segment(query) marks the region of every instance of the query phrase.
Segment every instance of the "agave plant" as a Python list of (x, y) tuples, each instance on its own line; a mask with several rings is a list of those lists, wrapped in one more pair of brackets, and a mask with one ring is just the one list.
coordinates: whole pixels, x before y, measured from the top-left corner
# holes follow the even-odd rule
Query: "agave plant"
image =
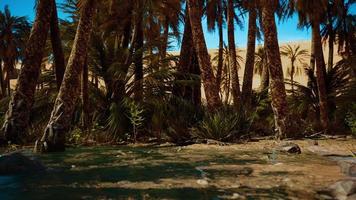
[(191, 129), (192, 136), (197, 138), (204, 139), (210, 139), (225, 142), (233, 142), (239, 139), (243, 136), (249, 133), (250, 128), (253, 121), (253, 118), (248, 115), (248, 114), (241, 109), (238, 113), (233, 109), (225, 107), (220, 110), (213, 113), (207, 113), (201, 122), (195, 127)]

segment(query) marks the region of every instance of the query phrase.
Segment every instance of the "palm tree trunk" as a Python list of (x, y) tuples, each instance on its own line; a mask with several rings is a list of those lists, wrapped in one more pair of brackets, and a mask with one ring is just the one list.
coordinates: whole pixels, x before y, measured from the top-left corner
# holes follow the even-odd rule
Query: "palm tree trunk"
[(218, 60), (218, 64), (216, 76), (217, 86), (219, 89), (220, 91), (221, 77), (222, 79), (223, 61), (224, 46), (223, 29), (223, 13), (222, 4), (222, 0), (219, 0), (218, 3), (218, 23), (219, 41), (219, 45)]
[(312, 24), (312, 35), (313, 33), (315, 51), (316, 65), (317, 83), (319, 99), (320, 113), (320, 118), (321, 124), (324, 130), (327, 131), (329, 126), (328, 109), (327, 95), (326, 88), (325, 73), (326, 75), (325, 68), (325, 62), (324, 62), (322, 46), (321, 39), (319, 23), (315, 22), (313, 23)]
[(7, 95), (10, 96), (11, 96), (11, 84), (10, 79), (10, 75), (8, 72), (6, 79), (7, 84), (6, 82), (7, 86)]
[(11, 141), (13, 143), (22, 143), (22, 136), (26, 134), (27, 128), (29, 124), (30, 114), (34, 99), (34, 95), (40, 71), (46, 41), (50, 25), (50, 22), (53, 5), (53, 1), (43, 0), (39, 0), (37, 5), (36, 16), (27, 45), (24, 55), (23, 66), (17, 81), (17, 85), (5, 117), (5, 121), (3, 127), (3, 132), (7, 141)]
[(162, 38), (162, 42), (160, 52), (160, 59), (162, 60), (166, 58), (168, 44), (169, 34), (169, 19), (167, 16), (164, 21), (163, 33)]
[(12, 64), (9, 59), (10, 58), (6, 58), (5, 60), (4, 58), (4, 76), (5, 88), (5, 92), (6, 96), (11, 96), (11, 91), (10, 80), (10, 76), (11, 70), (13, 67), (12, 68)]
[(292, 62), (291, 67), (291, 75), (290, 73), (291, 80), (291, 87), (292, 95), (294, 95), (294, 79), (295, 69), (294, 62)]
[(312, 35), (311, 48), (310, 63), (310, 70), (311, 68), (314, 72), (315, 70), (315, 40), (314, 35)]
[[(201, 73), (192, 37), (192, 32), (190, 23), (190, 19), (188, 9), (186, 5), (185, 16), (185, 20), (184, 31), (182, 40), (182, 44), (180, 54), (180, 61), (177, 70), (178, 73), (177, 80), (187, 80), (187, 72), (190, 75), (195, 75), (200, 76)], [(183, 85), (177, 84), (174, 86), (173, 93), (176, 96), (180, 97), (197, 106), (201, 105), (201, 81), (197, 79), (197, 83), (193, 85)]]
[(90, 130), (89, 117), (89, 91), (88, 70), (88, 64), (87, 59), (88, 59), (87, 57), (83, 66), (82, 79), (81, 86), (81, 90), (82, 108), (83, 106), (82, 115), (82, 120), (83, 130), (88, 131), (86, 130)]
[(135, 69), (135, 75), (134, 79), (135, 83), (134, 89), (135, 87), (135, 93), (134, 97), (136, 101), (142, 101), (143, 97), (143, 50), (144, 42), (143, 21), (143, 13), (142, 8), (143, 10), (142, 0), (139, 0), (138, 3), (136, 10), (138, 14), (137, 15), (135, 20), (136, 22), (135, 26), (136, 30), (135, 49), (134, 61)]
[(234, 20), (234, 9), (233, 0), (228, 0), (228, 8), (227, 12), (228, 18), (228, 33), (229, 53), (230, 67), (232, 74), (232, 93), (233, 97), (234, 105), (237, 106), (241, 103), (241, 96), (239, 79), (238, 74), (238, 67), (236, 50), (235, 41)]
[(4, 83), (3, 74), (2, 61), (0, 58), (0, 93), (1, 91), (0, 99), (4, 98), (5, 96), (6, 98), (6, 91)]
[(257, 22), (256, 24), (257, 16), (256, 9), (252, 7), (249, 11), (249, 15), (248, 36), (248, 41), (247, 46), (246, 61), (244, 74), (242, 92), (242, 101), (248, 108), (251, 102), (252, 89), (253, 81), (253, 75), (255, 59), (256, 38)]
[(62, 46), (60, 33), (59, 26), (57, 11), (57, 7), (55, 1), (53, 0), (53, 9), (52, 13), (50, 29), (51, 37), (52, 48), (54, 57), (55, 65), (55, 71), (56, 77), (57, 87), (58, 91), (62, 82), (65, 70), (65, 62), (63, 50)]
[(59, 92), (49, 121), (42, 139), (36, 143), (35, 151), (42, 152), (46, 152), (63, 151), (65, 148), (65, 134), (70, 130), (72, 116), (79, 96), (80, 96), (80, 78), (86, 58), (92, 27), (92, 22), (95, 11), (95, 0), (87, 0), (81, 9), (81, 15), (72, 50), (65, 73), (62, 85)]
[(289, 130), (288, 112), (288, 108), (286, 98), (286, 93), (283, 74), (281, 59), (279, 48), (274, 12), (274, 6), (272, 2), (265, 0), (262, 10), (262, 22), (265, 39), (266, 50), (269, 63), (268, 63), (271, 78), (270, 87), (272, 102), (272, 106), (275, 118), (275, 124), (278, 131), (277, 138), (282, 138), (286, 137)]
[(264, 64), (263, 67), (261, 77), (260, 85), (258, 89), (259, 92), (262, 92), (267, 90), (269, 86), (270, 80), (270, 75), (269, 70), (268, 63)]
[(328, 58), (328, 71), (329, 71), (333, 68), (334, 60), (334, 41), (335, 39), (332, 33), (329, 37), (328, 44), (329, 51)]
[(207, 48), (202, 27), (201, 20), (201, 8), (200, 4), (198, 0), (187, 0), (190, 19), (190, 23), (192, 28), (192, 33), (194, 46), (197, 54), (199, 65), (201, 68), (201, 75), (203, 82), (208, 107), (211, 111), (221, 106), (222, 104), (219, 94), (219, 89), (216, 85), (216, 81), (212, 69), (210, 59)]

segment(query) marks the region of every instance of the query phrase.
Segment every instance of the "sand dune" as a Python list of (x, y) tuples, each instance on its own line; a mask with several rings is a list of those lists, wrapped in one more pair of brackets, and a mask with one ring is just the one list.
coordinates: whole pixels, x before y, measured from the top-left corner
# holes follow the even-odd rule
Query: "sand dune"
[[(309, 53), (311, 49), (311, 42), (309, 41), (293, 41), (295, 42), (281, 43), (280, 42), (280, 47), (281, 47), (288, 44), (292, 46), (296, 46), (300, 45), (301, 49), (306, 49)], [(240, 48), (238, 54), (244, 59), (242, 60), (244, 61), (240, 62), (241, 69), (240, 67), (239, 74), (240, 81), (242, 84), (243, 79), (245, 62), (246, 56), (246, 49), (244, 48)], [(290, 60), (287, 58), (282, 56), (282, 62), (284, 74), (285, 79), (290, 79), (290, 75), (287, 73), (287, 69), (291, 67)], [(295, 75), (294, 80), (295, 78), (295, 81), (304, 85), (308, 84), (307, 83), (307, 78), (304, 72), (302, 69), (303, 73)], [(254, 75), (253, 82), (253, 88), (255, 89), (259, 87), (260, 83), (260, 76), (258, 75)], [(326, 45), (325, 47), (323, 47), (325, 59), (327, 63), (328, 53), (328, 49)], [(337, 62), (341, 60), (341, 57), (336, 53), (338, 52), (334, 52), (334, 62)], [(218, 50), (216, 49), (212, 49), (214, 50), (209, 50), (209, 54), (210, 53), (212, 57), (216, 55)], [(309, 57), (305, 57), (305, 63), (309, 65)], [(302, 63), (297, 63), (297, 66), (302, 68), (304, 64)], [(334, 48), (337, 49), (337, 47)]]
[[(246, 49), (244, 48), (240, 48), (238, 53), (243, 59), (243, 61), (239, 63), (241, 67), (239, 70), (239, 75), (240, 81), (242, 84), (243, 78), (245, 61), (246, 57)], [(310, 53), (311, 46), (311, 42), (309, 41), (293, 41), (295, 42), (281, 43), (280, 42), (280, 47), (281, 47), (287, 44), (294, 45), (300, 45), (302, 49), (307, 49)], [(289, 74), (288, 76), (287, 70), (290, 66), (290, 62), (287, 58), (283, 57), (282, 58), (282, 62), (284, 74), (285, 78), (289, 78)], [(295, 76), (295, 81), (300, 83), (304, 85), (306, 85), (307, 81), (307, 77), (303, 72), (302, 74), (296, 75)], [(255, 89), (259, 87), (260, 83), (260, 76), (255, 74), (253, 80), (253, 88)], [(217, 54), (218, 50), (216, 49), (210, 49), (209, 52), (211, 56), (212, 57), (213, 57)], [(341, 60), (341, 57), (336, 52), (334, 53), (335, 59), (334, 57), (334, 62)], [(326, 60), (328, 55), (328, 50), (327, 46), (325, 47), (324, 48), (324, 56)], [(16, 84), (16, 79), (12, 80), (11, 81), (12, 88), (14, 88)], [(179, 52), (169, 52), (174, 55), (175, 55), (179, 54)], [(304, 62), (309, 63), (309, 58), (306, 58)], [(303, 66), (303, 64), (299, 63), (296, 64), (299, 66)]]

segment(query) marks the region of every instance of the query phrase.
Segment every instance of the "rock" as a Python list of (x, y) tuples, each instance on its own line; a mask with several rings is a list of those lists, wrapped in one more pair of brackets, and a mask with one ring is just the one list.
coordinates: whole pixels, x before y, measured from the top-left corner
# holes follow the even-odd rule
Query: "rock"
[(207, 179), (199, 179), (198, 181), (197, 179), (197, 184), (205, 186), (207, 186), (209, 183)]
[(201, 144), (214, 145), (223, 146), (227, 146), (230, 144), (222, 142), (216, 140), (210, 139), (199, 139), (199, 138), (195, 140), (195, 143), (197, 144)]
[(306, 149), (311, 152), (321, 156), (335, 156), (346, 157), (351, 155), (348, 153), (346, 153), (336, 149), (321, 147), (322, 146), (317, 146), (313, 145), (315, 146), (310, 146)]
[(21, 153), (15, 152), (16, 153), (12, 153), (1, 155), (0, 158), (0, 175), (16, 175), (20, 173), (30, 173), (42, 171), (46, 170), (46, 168), (42, 163), (38, 161), (25, 156)]
[(237, 193), (233, 193), (232, 195), (222, 195), (218, 196), (220, 200), (221, 199), (241, 199), (239, 200), (243, 199), (246, 199), (246, 197), (241, 195)]
[(252, 174), (253, 173), (253, 169), (249, 167), (245, 167), (237, 171), (237, 175), (248, 176)]
[(348, 196), (346, 200), (356, 200), (356, 194), (352, 194), (354, 195)]
[(285, 142), (283, 143), (277, 147), (277, 149), (278, 151), (292, 154), (301, 154), (301, 149), (297, 144), (290, 142)]
[(355, 193), (356, 195), (356, 180), (354, 179), (351, 179), (347, 180), (343, 180), (338, 182), (334, 184), (329, 187), (330, 192), (333, 196), (335, 198), (339, 200), (347, 200), (349, 197), (354, 195)]
[(347, 175), (347, 176), (356, 177), (356, 159), (352, 159), (354, 160), (349, 160), (339, 161), (338, 163), (341, 169), (341, 172)]

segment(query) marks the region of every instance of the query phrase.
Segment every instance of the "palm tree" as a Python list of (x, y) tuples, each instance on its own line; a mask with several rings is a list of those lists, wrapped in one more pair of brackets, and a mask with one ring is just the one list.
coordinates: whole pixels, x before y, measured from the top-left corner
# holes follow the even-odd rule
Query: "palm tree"
[(13, 143), (21, 143), (21, 138), (26, 131), (29, 124), (30, 113), (33, 103), (36, 86), (39, 75), (46, 41), (49, 29), (52, 13), (54, 1), (43, 0), (39, 0), (36, 9), (36, 18), (31, 31), (24, 55), (23, 62), (23, 66), (18, 77), (16, 89), (9, 104), (9, 108), (6, 114), (3, 129), (4, 136), (6, 141), (10, 141)]
[(179, 32), (180, 7), (181, 9), (180, 1), (176, 0), (169, 1), (151, 0), (138, 0), (133, 3), (133, 22), (135, 29), (135, 49), (133, 62), (135, 66), (135, 100), (143, 100), (144, 74), (143, 63), (144, 53), (146, 49), (152, 53), (154, 48), (157, 48), (159, 52), (159, 59), (164, 60), (167, 54), (168, 42), (170, 32), (168, 31), (172, 29), (174, 35), (178, 38)]
[(54, 57), (55, 65), (55, 72), (56, 76), (57, 88), (59, 90), (61, 84), (63, 79), (65, 68), (65, 61), (61, 38), (60, 33), (58, 18), (57, 9), (56, 3), (53, 3), (53, 9), (52, 13), (50, 29), (51, 37), (52, 48)]
[(51, 116), (43, 136), (40, 141), (36, 142), (35, 150), (41, 152), (63, 151), (65, 148), (65, 135), (69, 130), (72, 117), (78, 97), (80, 96), (80, 76), (84, 67), (88, 49), (90, 36), (92, 28), (92, 24), (95, 11), (96, 0), (85, 0), (80, 2), (80, 10), (81, 14), (73, 47), (66, 69), (63, 81), (55, 102)]
[(179, 0), (162, 1), (158, 1), (156, 0), (157, 2), (154, 10), (156, 10), (157, 16), (161, 25), (162, 32), (161, 35), (162, 41), (161, 39), (161, 44), (159, 48), (160, 54), (160, 59), (163, 60), (165, 59), (167, 55), (167, 51), (169, 43), (169, 36), (172, 34), (176, 36), (178, 39), (179, 35), (179, 29), (181, 10), (181, 1)]
[(209, 0), (207, 1), (206, 10), (208, 29), (209, 31), (213, 31), (217, 28), (218, 29), (219, 39), (218, 62), (216, 74), (216, 81), (219, 88), (220, 86), (222, 76), (223, 66), (223, 61), (224, 41), (223, 33), (224, 17), (223, 18), (224, 11), (223, 4), (223, 0)]
[[(221, 82), (219, 88), (221, 88), (221, 98), (226, 105), (229, 105), (231, 102), (230, 94), (234, 85), (231, 80), (232, 79), (231, 75), (233, 70), (229, 67), (231, 67), (230, 62), (230, 55), (229, 48), (225, 45), (224, 44), (223, 59), (223, 66)], [(236, 49), (236, 59), (238, 64), (236, 65), (240, 66), (240, 63), (243, 62), (243, 57), (239, 55), (242, 51), (243, 50)], [(212, 58), (214, 59), (212, 60), (216, 62), (219, 58), (219, 54)]]
[[(199, 78), (201, 74), (197, 56), (194, 46), (192, 35), (192, 31), (190, 23), (190, 19), (188, 9), (186, 5), (185, 16), (185, 22), (181, 48), (180, 57), (180, 61), (177, 70), (178, 74), (177, 81), (182, 80), (186, 80), (187, 75), (195, 75)], [(198, 106), (201, 105), (201, 82), (200, 77), (194, 85), (178, 85), (177, 83), (173, 90), (173, 94), (177, 96), (181, 97), (194, 105)]]
[[(352, 13), (351, 9), (353, 5), (355, 5), (356, 1), (354, 0), (350, 0), (346, 1), (342, 0), (338, 0), (339, 3), (337, 4), (338, 12), (337, 16), (334, 23), (334, 29), (335, 33), (336, 41), (338, 45), (338, 52), (345, 58), (349, 57), (351, 55), (355, 55), (356, 53), (356, 20), (356, 16)], [(325, 32), (324, 36), (328, 36), (329, 33)]]
[(135, 100), (140, 101), (143, 99), (143, 76), (144, 78), (143, 67), (144, 37), (144, 26), (143, 22), (144, 12), (144, 4), (143, 0), (137, 0), (135, 6), (135, 11), (136, 15), (134, 16), (135, 30), (136, 30), (135, 35), (135, 41), (134, 46), (135, 52), (134, 56), (135, 74)]
[(0, 61), (0, 67), (2, 71), (0, 76), (1, 88), (1, 92), (3, 96), (10, 95), (10, 80), (14, 73), (15, 75), (15, 64), (19, 59), (23, 50), (25, 43), (26, 37), (29, 33), (30, 27), (26, 17), (20, 17), (11, 15), (11, 13), (8, 7), (9, 6), (5, 6), (4, 12), (0, 12), (0, 58), (3, 62), (3, 67)]
[(236, 59), (237, 55), (236, 53), (235, 38), (234, 24), (235, 20), (234, 4), (233, 0), (228, 0), (227, 13), (228, 33), (228, 37), (229, 55), (230, 70), (231, 68), (233, 86), (232, 89), (232, 93), (234, 101), (235, 106), (238, 106), (241, 102), (241, 95), (239, 79), (238, 73), (238, 69), (239, 67)]
[(198, 0), (188, 0), (187, 2), (188, 6), (188, 10), (190, 18), (190, 22), (192, 30), (192, 35), (195, 49), (197, 54), (199, 65), (201, 68), (201, 77), (203, 81), (204, 88), (208, 106), (211, 110), (215, 109), (221, 106), (221, 100), (219, 96), (219, 89), (216, 84), (216, 80), (212, 70), (210, 59), (207, 48), (202, 27), (201, 21), (201, 17), (202, 7)]
[(245, 68), (243, 81), (242, 92), (242, 101), (245, 105), (249, 106), (251, 101), (252, 90), (253, 80), (253, 75), (255, 59), (256, 40), (257, 32), (257, 22), (256, 24), (257, 19), (256, 2), (254, 0), (250, 1), (245, 1), (245, 6), (247, 9), (249, 13), (248, 32), (248, 37), (247, 46), (246, 59)]
[(304, 0), (291, 0), (292, 7), (296, 9), (299, 15), (300, 22), (301, 24), (310, 23), (312, 30), (312, 40), (313, 44), (312, 44), (315, 57), (316, 65), (316, 71), (317, 77), (318, 89), (320, 108), (320, 119), (323, 129), (327, 130), (329, 126), (328, 107), (326, 88), (325, 78), (326, 70), (324, 58), (323, 53), (321, 38), (320, 25), (324, 16), (327, 11), (328, 1), (326, 0), (316, 0), (312, 1)]
[(293, 47), (290, 45), (286, 45), (281, 48), (281, 55), (289, 59), (290, 61), (290, 68), (288, 68), (288, 72), (290, 76), (291, 82), (291, 86), (292, 94), (294, 94), (294, 75), (297, 75), (301, 73), (302, 72), (302, 68), (297, 66), (301, 66), (300, 65), (296, 65), (297, 63), (302, 64), (304, 63), (304, 59), (308, 56), (308, 51), (304, 49), (301, 49), (300, 45), (294, 46)]
[(255, 62), (254, 73), (259, 75), (261, 79), (260, 84), (258, 91), (263, 92), (261, 91), (266, 91), (269, 85), (269, 76), (268, 61), (266, 52), (264, 48), (265, 47), (259, 47), (256, 53), (255, 54)]
[(277, 34), (277, 30), (275, 20), (275, 11), (278, 5), (278, 0), (269, 1), (271, 0), (261, 0), (262, 12), (262, 22), (265, 41), (265, 46), (267, 53), (268, 63), (271, 80), (270, 84), (270, 88), (272, 101), (272, 107), (274, 112), (276, 129), (278, 129), (277, 138), (282, 138), (286, 137), (288, 133), (290, 128), (289, 121), (289, 113), (286, 98), (286, 92), (284, 82), (282, 66)]
[(84, 62), (82, 74), (81, 79), (81, 92), (82, 108), (83, 106), (82, 113), (82, 122), (83, 130), (87, 131), (88, 129), (90, 132), (89, 123), (89, 115), (90, 111), (89, 98), (89, 87), (88, 78), (89, 74), (88, 67), (88, 58), (85, 58), (85, 62)]

